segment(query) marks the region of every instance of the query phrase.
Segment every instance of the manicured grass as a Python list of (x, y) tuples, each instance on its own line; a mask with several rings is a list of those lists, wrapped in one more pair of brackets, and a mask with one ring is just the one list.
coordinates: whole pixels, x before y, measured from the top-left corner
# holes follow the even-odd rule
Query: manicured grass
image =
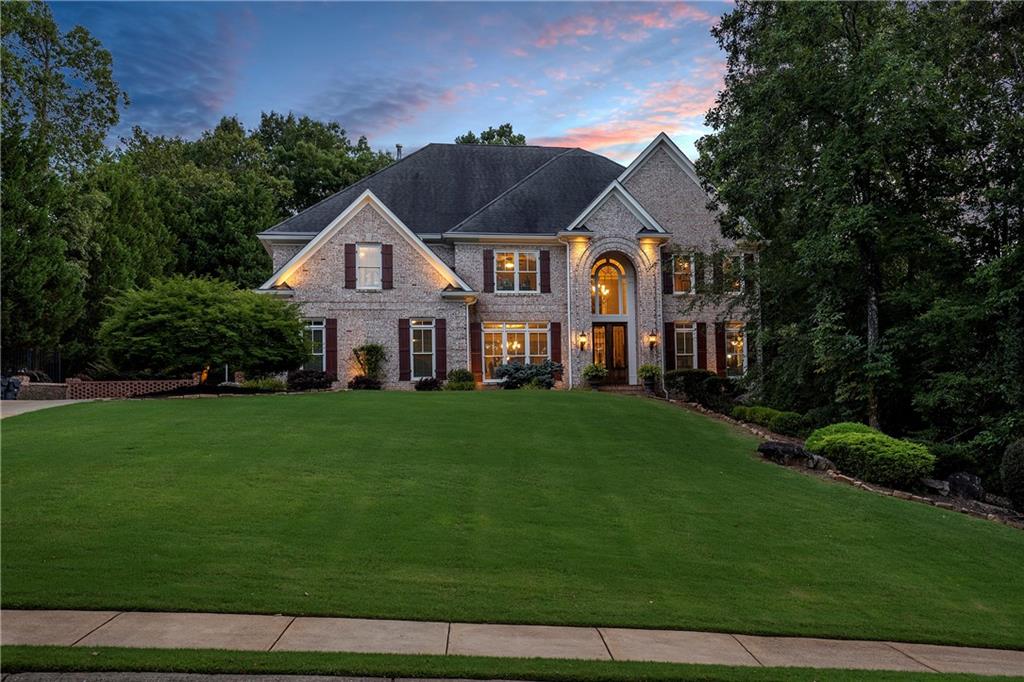
[(7, 646), (0, 648), (5, 672), (40, 671), (99, 671), (261, 674), (349, 675), (384, 677), (521, 679), (575, 682), (684, 681), (722, 682), (923, 682), (997, 682), (1019, 678), (977, 676), (973, 675), (795, 668), (764, 668), (652, 663), (506, 658), (454, 657), (336, 653), (244, 652), (209, 650), (189, 650)]
[(1024, 534), (1016, 529), (811, 478), (756, 459), (754, 439), (726, 425), (657, 401), (590, 393), (518, 392), (410, 394), (362, 393), (91, 403), (4, 419), (2, 472), (3, 592), (4, 607), (99, 608), (314, 614), (445, 620), (636, 626), (930, 642), (1024, 648)]

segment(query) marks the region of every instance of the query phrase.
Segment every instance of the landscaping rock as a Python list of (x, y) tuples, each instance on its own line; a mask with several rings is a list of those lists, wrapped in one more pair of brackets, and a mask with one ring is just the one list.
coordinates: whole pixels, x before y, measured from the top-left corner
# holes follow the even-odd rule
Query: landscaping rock
[(807, 468), (824, 471), (835, 471), (836, 469), (835, 465), (826, 457), (810, 453), (811, 458), (804, 463)]
[(921, 482), (925, 487), (938, 493), (944, 496), (949, 496), (950, 488), (948, 481), (926, 478), (922, 478)]
[(785, 465), (789, 465), (793, 463), (802, 462), (814, 456), (801, 446), (795, 444), (776, 441), (768, 441), (762, 443), (758, 446), (758, 450), (765, 458), (777, 463)]
[(894, 490), (892, 494), (895, 497), (902, 499), (910, 500), (913, 496), (911, 494), (904, 491)]
[(975, 500), (979, 500), (984, 498), (984, 489), (980, 478), (972, 474), (965, 472), (959, 472), (952, 475), (948, 478), (949, 489), (952, 494), (966, 499)]

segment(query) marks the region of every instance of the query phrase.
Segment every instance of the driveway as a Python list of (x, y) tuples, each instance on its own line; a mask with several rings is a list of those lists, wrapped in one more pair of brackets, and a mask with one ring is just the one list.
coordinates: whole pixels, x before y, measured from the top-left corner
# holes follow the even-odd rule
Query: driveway
[(0, 418), (5, 418), (39, 410), (90, 401), (86, 400), (4, 400), (0, 402)]

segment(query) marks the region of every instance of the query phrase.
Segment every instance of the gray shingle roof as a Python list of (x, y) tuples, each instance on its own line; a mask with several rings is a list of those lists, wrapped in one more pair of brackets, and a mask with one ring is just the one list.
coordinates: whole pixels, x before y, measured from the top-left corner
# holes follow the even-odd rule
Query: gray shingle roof
[(323, 229), (368, 188), (411, 229), (418, 234), (435, 234), (445, 232), (458, 225), (460, 232), (554, 233), (566, 225), (624, 169), (619, 164), (583, 150), (557, 147), (430, 144), (399, 161), (365, 178), (267, 230), (271, 233), (316, 233)]

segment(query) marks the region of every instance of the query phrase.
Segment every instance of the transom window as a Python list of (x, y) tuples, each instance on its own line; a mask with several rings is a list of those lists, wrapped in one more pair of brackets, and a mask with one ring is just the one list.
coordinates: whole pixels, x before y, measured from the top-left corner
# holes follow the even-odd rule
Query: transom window
[(592, 313), (598, 315), (627, 315), (627, 280), (624, 267), (617, 260), (605, 258), (598, 261), (593, 267), (591, 288), (592, 294)]
[(675, 365), (675, 369), (692, 369), (697, 368), (697, 360), (696, 351), (697, 347), (696, 326), (693, 322), (687, 321), (675, 322), (675, 354), (676, 352)]
[(673, 293), (694, 293), (696, 286), (695, 277), (694, 256), (691, 254), (677, 254), (672, 257), (673, 267)]
[(363, 243), (356, 245), (356, 265), (357, 289), (378, 290), (382, 288), (382, 245), (378, 243)]
[(310, 340), (311, 348), (311, 353), (309, 359), (303, 364), (302, 369), (309, 370), (313, 370), (326, 371), (325, 354), (325, 324), (323, 320), (308, 320), (303, 334)]
[(726, 376), (741, 377), (747, 369), (747, 346), (744, 325), (739, 322), (728, 322), (725, 326)]
[(727, 255), (723, 257), (722, 266), (722, 280), (724, 292), (738, 294), (743, 292), (743, 261), (741, 255)]
[(495, 253), (495, 290), (499, 292), (538, 292), (538, 251), (515, 251), (500, 251)]
[(550, 324), (546, 322), (515, 323), (511, 322), (486, 322), (482, 324), (483, 334), (484, 381), (495, 380), (494, 369), (501, 364), (517, 363), (522, 364), (541, 364), (550, 358)]
[(410, 346), (412, 371), (411, 376), (413, 380), (435, 376), (435, 324), (433, 319), (410, 319), (410, 326), (411, 341)]

